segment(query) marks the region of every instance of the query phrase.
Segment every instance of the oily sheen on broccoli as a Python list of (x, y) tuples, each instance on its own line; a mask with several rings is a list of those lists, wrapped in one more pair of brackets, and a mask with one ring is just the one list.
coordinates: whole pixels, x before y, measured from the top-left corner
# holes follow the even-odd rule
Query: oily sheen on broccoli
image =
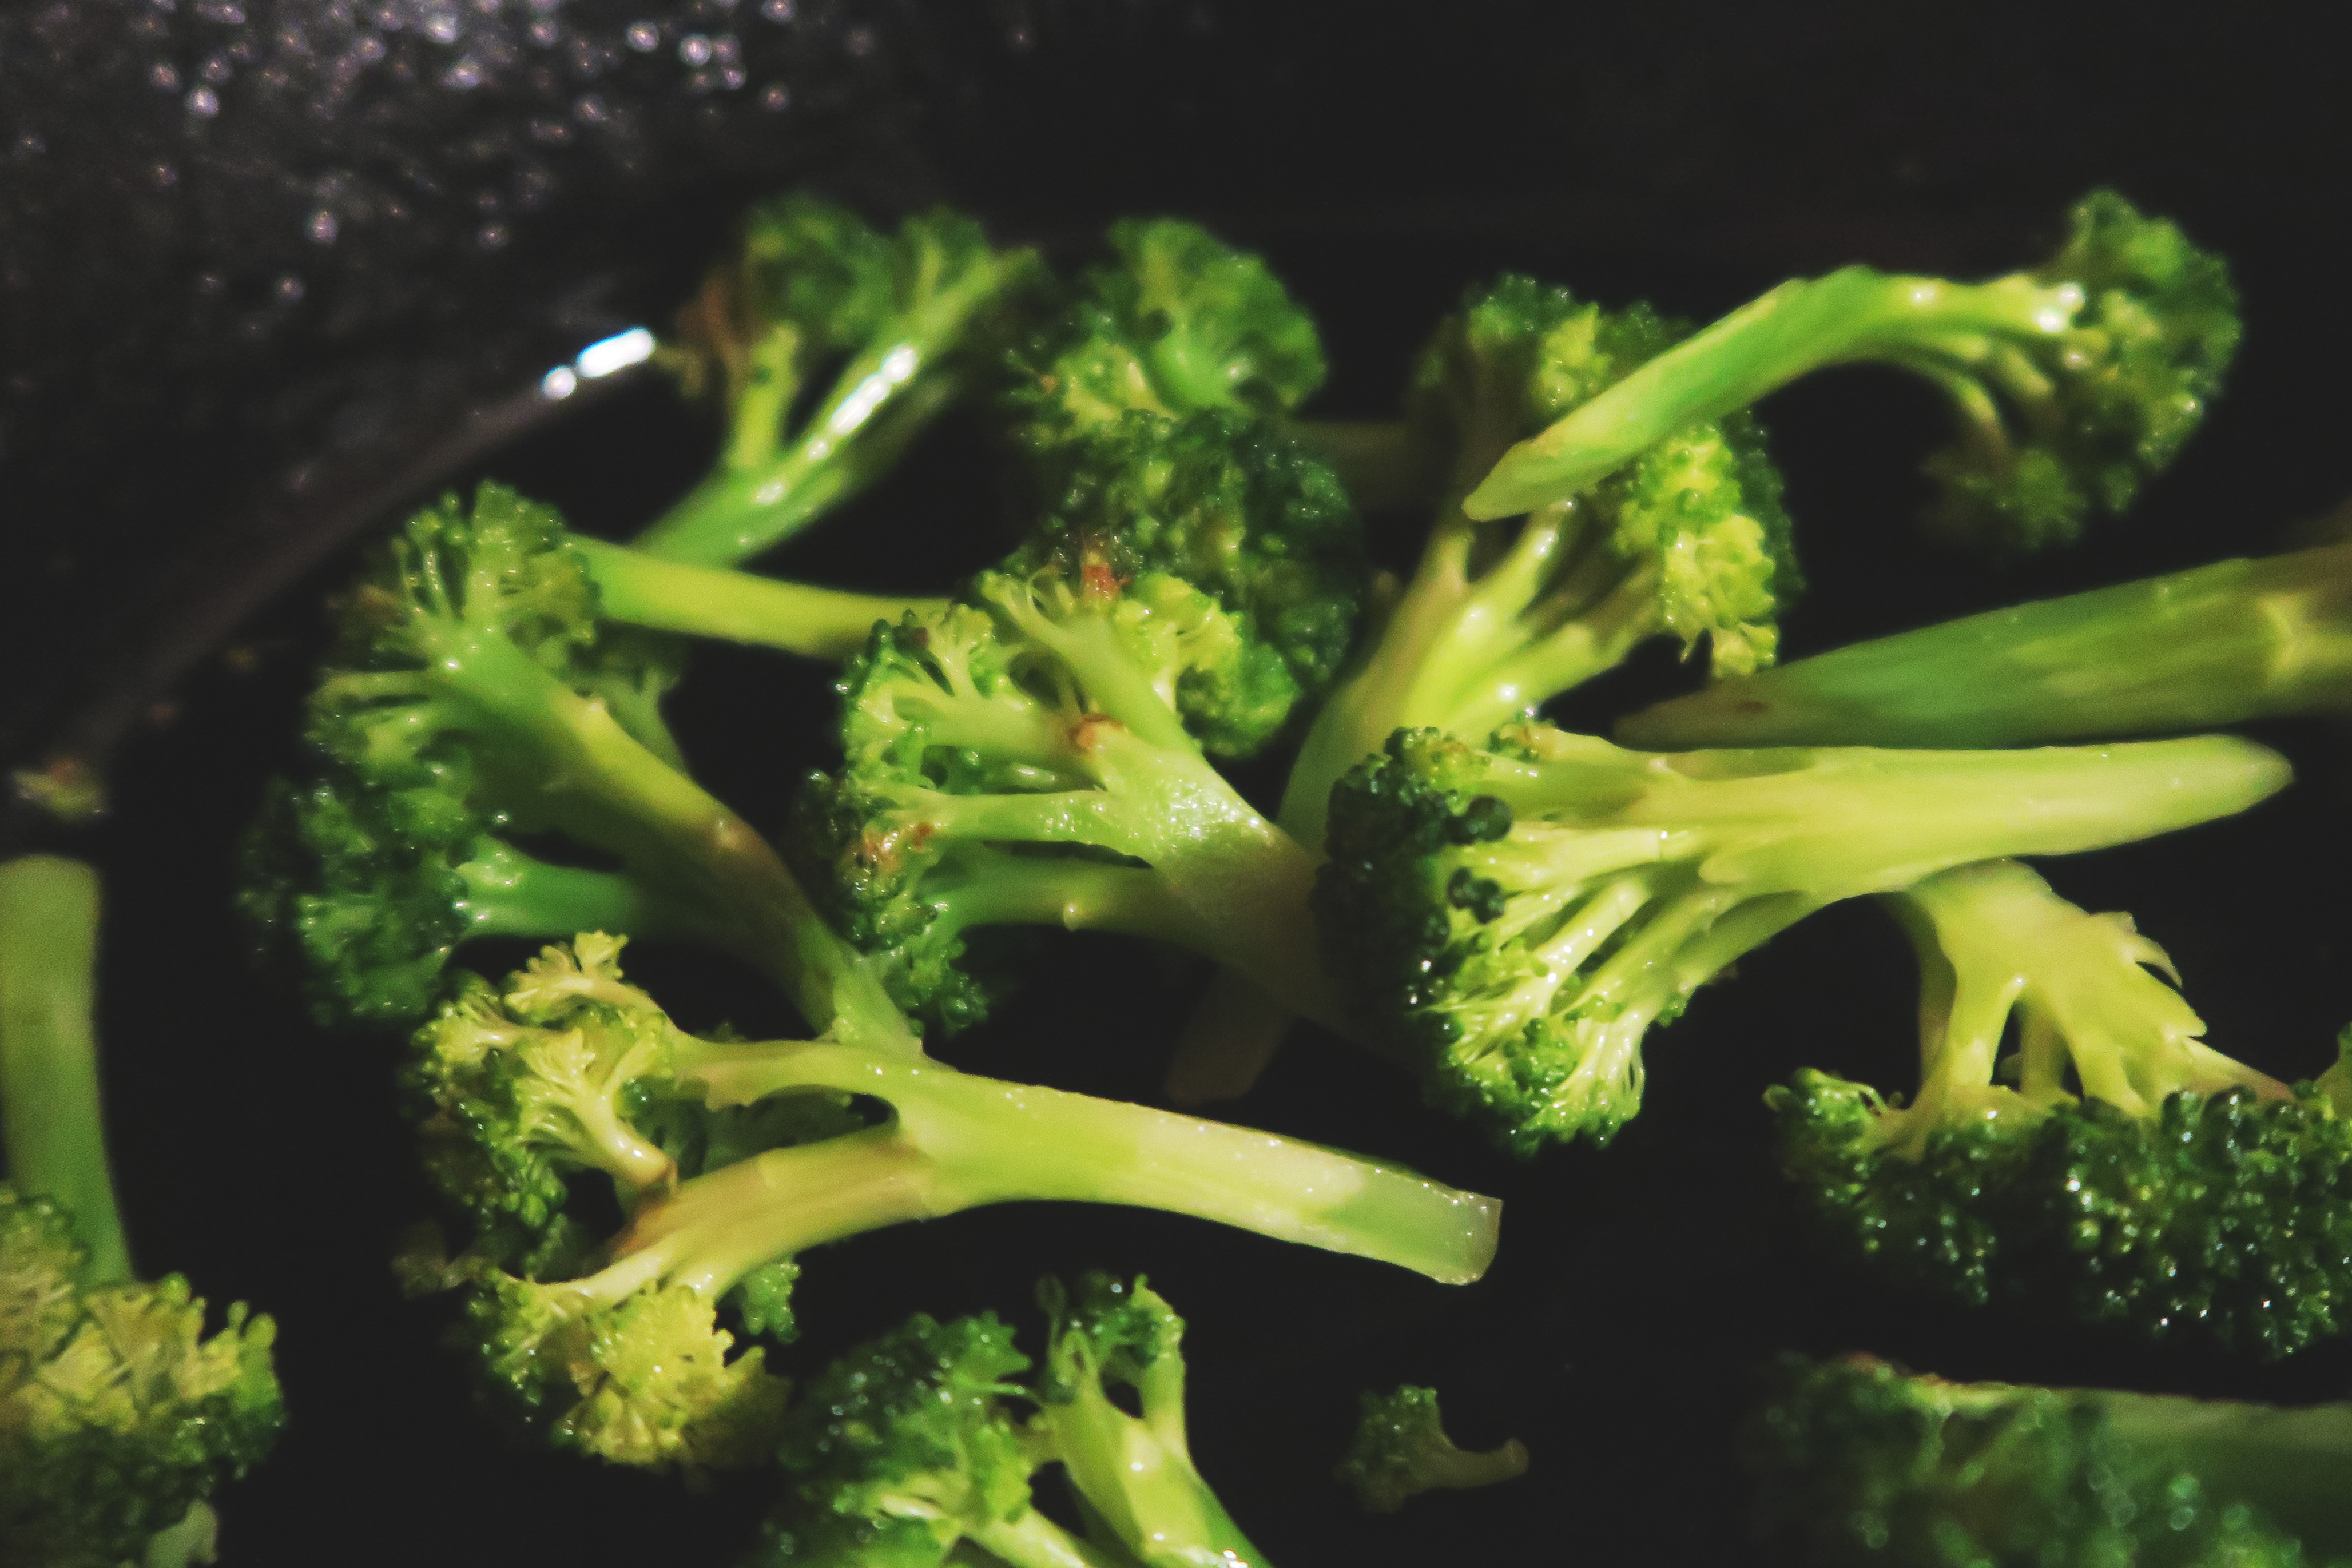
[[(1133, 1105), (963, 1073), (923, 1056), (908, 1035), (894, 1043), (712, 1040), (687, 1035), (619, 972), (617, 939), (585, 934), (543, 955), (499, 988), (474, 978), (415, 1039), (412, 1069), (428, 1174), (468, 1221), (473, 1242), (457, 1260), (411, 1260), (417, 1284), (463, 1286), (468, 1334), (489, 1387), (556, 1443), (629, 1464), (719, 1467), (753, 1463), (766, 1451), (783, 1388), (716, 1315), (726, 1301), (748, 1333), (788, 1334), (794, 1260), (808, 1249), (864, 1231), (1008, 1200), (1077, 1200), (1163, 1208), (1463, 1281), (1481, 1273), (1494, 1249), (1496, 1205), (1402, 1170), (1296, 1141)], [(587, 1218), (616, 1202), (624, 1218), (618, 1233), (600, 1237)]]
[[(1049, 1278), (1038, 1292), (1050, 1323), (1044, 1357), (1034, 1364), (994, 1313), (940, 1322), (925, 1314), (846, 1354), (820, 1374), (787, 1421), (780, 1457), (795, 1482), (789, 1503), (772, 1519), (754, 1568), (800, 1564), (971, 1564), (978, 1568), (1265, 1568), (1269, 1559), (1243, 1534), (1195, 1467), (1184, 1421), (1183, 1322), (1147, 1283), (1096, 1273), (1069, 1289)], [(1034, 1500), (1035, 1476), (1058, 1467), (1085, 1521), (1082, 1533), (1056, 1522)]]
[(1957, 436), (1926, 465), (1939, 491), (1934, 517), (1948, 531), (2019, 551), (2071, 541), (2092, 512), (2121, 513), (2147, 478), (2171, 462), (2218, 390), (2240, 339), (2236, 295), (2221, 260), (2195, 247), (2170, 221), (2144, 215), (2114, 192), (2099, 191), (2074, 205), (2064, 246), (2036, 267), (1977, 285), (1849, 267), (1818, 279), (1789, 281), (1654, 359), (1509, 451), (1464, 502), (1470, 517), (1502, 517), (1573, 498), (1671, 432), (1745, 407), (1787, 382), (1826, 365), (1868, 361), (1924, 376), (1950, 400)]
[(7, 1160), (0, 1171), (0, 1561), (34, 1568), (113, 1568), (129, 1561), (166, 1568), (211, 1560), (215, 1521), (207, 1499), (268, 1453), (285, 1416), (272, 1359), (273, 1321), (232, 1305), (207, 1333), (207, 1310), (182, 1275), (136, 1279), (110, 1174), (100, 1114), (91, 992), (100, 909), (97, 874), (82, 862), (36, 855), (0, 864), (0, 1133)]
[(2286, 783), (2285, 763), (2267, 749), (2227, 737), (2115, 747), (1969, 753), (1831, 748), (1646, 754), (1536, 724), (1508, 727), (1485, 748), (1430, 730), (1397, 732), (1383, 755), (1352, 770), (1333, 793), (1329, 860), (1317, 881), (1315, 913), (1333, 978), (1367, 1030), (1419, 1067), (1427, 1096), (1444, 1108), (1485, 1123), (1505, 1145), (1523, 1153), (1581, 1135), (1604, 1143), (1639, 1107), (1645, 1031), (1679, 1015), (1699, 986), (1802, 915), (1841, 898), (1902, 888), (1934, 871), (2001, 853), (2064, 853), (2125, 841), (2243, 810)]
[(2335, 1403), (2298, 1408), (2116, 1390), (1945, 1382), (1859, 1354), (1821, 1364), (1790, 1354), (1770, 1369), (1765, 1399), (1742, 1435), (1743, 1456), (1757, 1483), (1754, 1517), (1759, 1539), (1788, 1560), (1821, 1567), (1953, 1568), (1960, 1564), (2132, 1563), (2137, 1568), (2315, 1568), (2352, 1561), (2352, 1519), (2347, 1519), (2339, 1476), (2352, 1443), (2352, 1407)]
[[(2352, 1126), (2325, 1092), (2304, 1094), (2202, 1044), (2203, 1026), (2183, 998), (2148, 970), (2168, 967), (2161, 950), (2122, 916), (2086, 915), (2014, 862), (1993, 862), (1934, 875), (1890, 899), (1918, 949), (1923, 976), (1921, 1083), (1907, 1105), (1859, 1083), (1809, 1071), (1771, 1093), (1786, 1168), (1840, 1246), (1890, 1279), (1979, 1304), (1995, 1301), (2117, 1325), (2148, 1338), (2208, 1340), (2272, 1357), (2347, 1331), (2346, 1260), (2352, 1249)], [(2013, 1055), (2000, 1055), (2011, 1019), (2018, 1024)]]

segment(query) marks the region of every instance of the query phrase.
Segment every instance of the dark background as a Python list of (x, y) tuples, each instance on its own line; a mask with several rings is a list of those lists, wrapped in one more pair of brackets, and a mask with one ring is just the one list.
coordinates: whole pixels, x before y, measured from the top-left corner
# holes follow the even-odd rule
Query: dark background
[[(1576, 5), (572, 4), (178, 2), (12, 7), (0, 16), (0, 739), (13, 766), (62, 746), (115, 758), (112, 818), (67, 838), (18, 818), (12, 840), (92, 855), (110, 875), (104, 998), (114, 1132), (139, 1259), (277, 1313), (293, 1422), (276, 1458), (224, 1500), (227, 1563), (726, 1562), (749, 1535), (763, 1482), (706, 1492), (507, 1448), (474, 1413), (432, 1306), (400, 1302), (383, 1259), (428, 1207), (389, 1090), (390, 1042), (322, 1035), (248, 968), (226, 908), (236, 839), (288, 739), (342, 546), (438, 484), (494, 472), (612, 533), (635, 527), (701, 471), (712, 433), (650, 381), (546, 411), (527, 395), (541, 370), (617, 325), (664, 319), (745, 196), (805, 178), (883, 212), (946, 197), (1069, 260), (1117, 214), (1181, 212), (1265, 251), (1323, 321), (1334, 373), (1318, 412), (1385, 413), (1413, 343), (1465, 282), (1506, 265), (1703, 318), (1780, 279), (1850, 261), (1982, 274), (2038, 256), (2074, 195), (2109, 183), (2231, 257), (2246, 301), (2247, 347), (2209, 426), (2133, 516), (2064, 559), (2000, 570), (1929, 548), (1907, 526), (1937, 413), (1916, 387), (1862, 371), (1819, 377), (1767, 405), (1813, 590), (1786, 627), (1791, 654), (1985, 605), (2266, 549), (2346, 495), (2345, 38), (2255, 8), (2177, 29), (2123, 7)], [(1276, 1562), (1738, 1560), (1741, 1493), (1729, 1438), (1755, 1364), (1775, 1347), (1872, 1348), (1955, 1375), (2100, 1381), (2303, 1399), (2352, 1395), (2352, 1354), (2327, 1348), (2268, 1370), (1885, 1296), (1813, 1255), (1769, 1164), (1760, 1092), (1800, 1063), (1900, 1082), (1909, 1068), (1914, 982), (1905, 946), (1874, 909), (1852, 906), (1790, 932), (1653, 1041), (1647, 1109), (1613, 1146), (1512, 1163), (1419, 1107), (1400, 1081), (1304, 1031), (1234, 1118), (1395, 1157), (1507, 1200), (1502, 1258), (1486, 1282), (1459, 1289), (1158, 1215), (1057, 1207), (985, 1211), (828, 1248), (808, 1259), (800, 1366), (918, 1310), (1023, 1315), (1036, 1276), (1095, 1265), (1144, 1271), (1191, 1319), (1196, 1455)], [(2085, 906), (2131, 909), (2179, 962), (2215, 1044), (2289, 1077), (2317, 1071), (2352, 1007), (2344, 929), (2346, 749), (2334, 729), (2301, 723), (2260, 731), (2297, 761), (2301, 786), (2241, 820), (2046, 868)], [(1132, 946), (1074, 938), (960, 1064), (1148, 1100), (1198, 973)], [(939, 590), (996, 549), (995, 458), (951, 423), (909, 472), (778, 559), (779, 570), (877, 589)], [(706, 651), (675, 707), (697, 768), (755, 821), (772, 825), (796, 772), (823, 758), (824, 674), (753, 653)], [(1465, 1442), (1528, 1441), (1529, 1479), (1369, 1520), (1328, 1478), (1361, 1387), (1433, 1382)], [(758, 987), (720, 967), (647, 952), (635, 968), (687, 1022), (788, 1030)], [(1685, 678), (1654, 653), (1560, 716), (1591, 725)], [(1414, 523), (1396, 519), (1383, 545), (1408, 560)]]

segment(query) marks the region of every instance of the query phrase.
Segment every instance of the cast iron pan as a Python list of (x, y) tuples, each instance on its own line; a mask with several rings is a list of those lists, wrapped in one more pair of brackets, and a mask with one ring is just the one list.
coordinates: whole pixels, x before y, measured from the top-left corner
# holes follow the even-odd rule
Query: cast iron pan
[[(15, 812), (8, 842), (89, 854), (110, 873), (104, 1005), (113, 1128), (139, 1258), (278, 1314), (292, 1422), (278, 1455), (224, 1500), (227, 1563), (725, 1563), (749, 1538), (762, 1487), (730, 1481), (705, 1493), (507, 1447), (475, 1416), (433, 1305), (401, 1302), (383, 1260), (428, 1207), (389, 1088), (390, 1041), (323, 1036), (249, 967), (226, 909), (238, 835), (289, 742), (326, 591), (360, 539), (435, 489), (495, 473), (614, 533), (646, 519), (709, 460), (712, 432), (650, 379), (549, 404), (539, 374), (615, 328), (664, 318), (749, 195), (807, 181), (882, 214), (949, 198), (1069, 260), (1118, 213), (1178, 211), (1265, 251), (1322, 319), (1335, 363), (1327, 411), (1384, 412), (1414, 340), (1465, 282), (1507, 265), (1696, 317), (1849, 258), (1969, 274), (2028, 257), (2074, 194), (2112, 183), (2233, 258), (2249, 333), (2231, 392), (2138, 515), (2067, 558), (2004, 570), (1937, 552), (1906, 527), (1937, 415), (1913, 389), (1858, 372), (1801, 388), (1768, 406), (1814, 587), (1787, 628), (1795, 653), (1985, 605), (2265, 549), (2341, 498), (2352, 316), (2342, 308), (2343, 39), (2254, 15), (2165, 33), (2141, 9), (1582, 7), (522, 0), (127, 0), (0, 10), (0, 746), (13, 768), (65, 754), (104, 766), (113, 814), (77, 831)], [(1800, 925), (1654, 1040), (1647, 1110), (1611, 1148), (1508, 1162), (1333, 1042), (1303, 1034), (1234, 1117), (1391, 1156), (1507, 1199), (1504, 1255), (1487, 1281), (1460, 1290), (1159, 1216), (1063, 1208), (1000, 1209), (862, 1239), (810, 1258), (797, 1361), (814, 1361), (913, 1311), (1023, 1312), (1038, 1275), (1094, 1266), (1146, 1271), (1191, 1319), (1196, 1453), (1239, 1517), (1278, 1563), (1738, 1561), (1744, 1552), (1731, 1433), (1755, 1364), (1775, 1348), (1872, 1348), (1941, 1372), (2314, 1398), (2352, 1395), (2352, 1353), (2326, 1348), (2268, 1370), (1893, 1298), (1814, 1258), (1770, 1169), (1759, 1096), (1799, 1063), (1899, 1079), (1912, 1030), (1909, 959), (1874, 911), (1855, 907)], [(2319, 724), (2263, 727), (2298, 763), (2300, 787), (2242, 820), (2057, 866), (2057, 885), (2091, 908), (2130, 908), (2178, 959), (2215, 1042), (2284, 1076), (2315, 1071), (2347, 1018), (2345, 746)], [(1121, 944), (1071, 939), (1018, 1006), (953, 1054), (977, 1069), (1147, 1100), (1197, 973)], [(992, 554), (1002, 527), (986, 444), (950, 422), (905, 474), (788, 552), (780, 566), (857, 586), (936, 591)], [(753, 654), (710, 651), (680, 694), (678, 726), (716, 790), (766, 824), (821, 748), (824, 677)], [(1529, 1479), (1368, 1520), (1328, 1477), (1362, 1386), (1434, 1383), (1465, 1441), (1526, 1440)], [(723, 967), (647, 952), (637, 971), (692, 1024), (788, 1028), (759, 988)], [(1561, 718), (1589, 725), (1688, 678), (1660, 654), (1581, 695)]]

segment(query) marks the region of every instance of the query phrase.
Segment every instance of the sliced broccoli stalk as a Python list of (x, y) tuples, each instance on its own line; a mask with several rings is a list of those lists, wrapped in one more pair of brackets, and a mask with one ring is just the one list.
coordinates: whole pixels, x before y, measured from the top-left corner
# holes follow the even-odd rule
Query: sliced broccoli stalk
[(215, 1521), (205, 1499), (267, 1454), (284, 1418), (271, 1357), (273, 1321), (234, 1304), (207, 1336), (205, 1304), (178, 1274), (150, 1281), (136, 1279), (109, 1169), (100, 1112), (92, 998), (100, 907), (99, 879), (87, 864), (45, 856), (0, 863), (0, 1141), (7, 1158), (0, 1186), (0, 1561), (34, 1564), (179, 1563), (208, 1545)]
[[(1200, 1475), (1191, 1457), (1183, 1411), (1182, 1321), (1145, 1282), (1094, 1274), (1070, 1291), (1050, 1279), (1038, 1291), (1052, 1322), (1046, 1353), (1032, 1384), (1014, 1381), (1033, 1364), (993, 1313), (940, 1323), (924, 1314), (835, 1360), (815, 1381), (787, 1423), (781, 1458), (796, 1481), (791, 1500), (771, 1521), (759, 1564), (827, 1563), (963, 1563), (1024, 1568), (1178, 1568), (1266, 1563)], [(1066, 1531), (1037, 1510), (1033, 1495), (1036, 1473), (1058, 1464), (1076, 1494), (1086, 1533)]]
[[(802, 194), (762, 204), (748, 217), (739, 256), (715, 274), (683, 321), (689, 386), (717, 379), (727, 401), (730, 434), (715, 471), (635, 541), (654, 555), (702, 566), (733, 566), (778, 545), (887, 472), (910, 441), (982, 373), (1003, 315), (1037, 273), (1034, 252), (992, 250), (971, 221), (944, 211), (909, 217), (887, 239), (843, 208)], [(811, 378), (833, 363), (840, 366), (824, 394), (797, 424), (793, 418)]]
[(945, 605), (945, 600), (898, 598), (827, 589), (739, 571), (687, 564), (611, 543), (574, 536), (568, 541), (597, 589), (597, 612), (603, 619), (628, 625), (763, 646), (824, 661), (844, 661), (864, 648), (877, 622), (896, 622), (908, 612), (929, 613)]
[[(1933, 875), (1890, 900), (1912, 934), (1923, 969), (1921, 1087), (1907, 1107), (1864, 1085), (1809, 1071), (1768, 1096), (1780, 1124), (1782, 1163), (1834, 1242), (1893, 1281), (1982, 1304), (1994, 1301), (2115, 1325), (2149, 1338), (2200, 1338), (2273, 1357), (2352, 1328), (2343, 1303), (2341, 1259), (2352, 1255), (2352, 1210), (2335, 1197), (2352, 1159), (2352, 1127), (2322, 1094), (2305, 1094), (2201, 1043), (2202, 1022), (2150, 969), (2169, 969), (2162, 951), (2119, 915), (2091, 915), (2057, 896), (2029, 869), (1999, 862)], [(2017, 1020), (2013, 1051), (2001, 1055), (2011, 1017)]]
[[(1012, 1200), (1085, 1201), (1160, 1208), (1412, 1269), (1450, 1283), (1476, 1278), (1493, 1254), (1497, 1206), (1414, 1175), (1311, 1145), (1120, 1103), (965, 1074), (908, 1051), (827, 1042), (705, 1040), (678, 1031), (647, 996), (621, 978), (617, 940), (591, 935), (547, 952), (499, 992), (476, 983), (418, 1034), (409, 1078), (424, 1111), (427, 1172), (474, 1222), (473, 1249), (440, 1277), (469, 1285), (468, 1318), (488, 1384), (561, 1443), (627, 1463), (706, 1466), (755, 1462), (782, 1393), (715, 1317), (721, 1300), (749, 1285), (761, 1318), (779, 1320), (790, 1279), (773, 1267), (817, 1245), (884, 1227)], [(627, 1219), (601, 1250), (582, 1236), (583, 1181), (608, 1177)]]
[(1062, 318), (1016, 353), (1021, 371), (1009, 393), (1022, 441), (1041, 456), (1092, 430), (1117, 425), (1133, 412), (1171, 418), (1211, 409), (1264, 417), (1294, 407), (1321, 383), (1326, 367), (1316, 328), (1258, 256), (1229, 247), (1196, 225), (1175, 220), (1129, 219), (1113, 225), (1108, 237), (1116, 260), (1088, 272)]
[[(975, 604), (878, 631), (868, 654), (845, 675), (844, 774), (816, 786), (791, 843), (813, 885), (824, 889), (836, 924), (882, 963), (900, 1003), (943, 1025), (971, 1020), (985, 999), (956, 977), (952, 947), (975, 923), (1007, 920), (1115, 930), (1161, 938), (1235, 966), (1307, 1015), (1339, 1023), (1304, 917), (1314, 862), (1302, 848), (1249, 805), (1203, 757), (1192, 735), (1264, 727), (1266, 683), (1252, 667), (1269, 644), (1257, 621), (1151, 561), (1213, 547), (1174, 530), (1153, 539), (1133, 531), (1115, 542), (1139, 548), (1125, 578), (1105, 562), (1097, 536), (1072, 533), (974, 585)], [(992, 898), (976, 866), (1007, 873), (1003, 899)], [(1285, 664), (1279, 688), (1296, 693), (1295, 666)]]
[(2064, 853), (2126, 841), (2242, 810), (2284, 786), (2288, 769), (2273, 752), (2232, 737), (2002, 752), (1914, 752), (1843, 748), (1649, 754), (1530, 724), (1504, 730), (1486, 749), (1431, 731), (1399, 731), (1383, 756), (1351, 771), (1333, 795), (1330, 858), (1317, 883), (1315, 913), (1334, 980), (1367, 1030), (1422, 1068), (1425, 1092), (1442, 1107), (1485, 1121), (1504, 1145), (1522, 1153), (1582, 1134), (1603, 1143), (1639, 1108), (1645, 1030), (1679, 1016), (1698, 987), (1796, 919), (1837, 899), (1904, 888), (1936, 871), (2003, 853)]
[(1958, 1563), (2129, 1563), (2153, 1568), (2282, 1568), (2344, 1561), (2352, 1535), (2336, 1478), (2352, 1452), (2352, 1406), (2323, 1405), (2300, 1409), (2116, 1390), (1950, 1383), (1856, 1354), (1821, 1364), (1790, 1354), (1771, 1369), (1766, 1399), (1742, 1433), (1743, 1458), (1756, 1481), (1755, 1519), (1759, 1538), (1807, 1563), (1925, 1568)]
[(1619, 738), (1645, 747), (1865, 743), (1913, 747), (1990, 747), (2207, 728), (2252, 719), (2352, 707), (2352, 546), (2338, 545), (2263, 559), (2240, 559), (1965, 618), (1832, 651), (1658, 705), (1619, 724)]
[(2032, 269), (1975, 286), (1850, 267), (1818, 279), (1788, 281), (1656, 358), (1507, 453), (1463, 503), (1471, 517), (1502, 517), (1572, 499), (1673, 432), (1746, 407), (1774, 389), (1824, 365), (1873, 361), (1924, 375), (1951, 399), (1958, 437), (1927, 465), (1941, 490), (1937, 518), (1950, 531), (2025, 550), (2072, 540), (2094, 509), (2120, 514), (2146, 479), (2171, 462), (2218, 388), (2240, 338), (2235, 294), (2221, 261), (2194, 247), (2169, 221), (2142, 215), (2119, 195), (2101, 191), (2074, 207), (2068, 241), (2054, 257)]
[(1517, 1478), (1527, 1471), (1529, 1458), (1525, 1446), (1514, 1438), (1489, 1451), (1461, 1449), (1445, 1432), (1434, 1388), (1406, 1385), (1385, 1395), (1363, 1394), (1360, 1419), (1349, 1451), (1334, 1474), (1354, 1490), (1366, 1511), (1396, 1512), (1410, 1497), (1433, 1490), (1469, 1490)]
[[(385, 546), (347, 603), (341, 640), (310, 700), (308, 739), (325, 761), (326, 789), (293, 813), (295, 831), (277, 862), (296, 871), (257, 888), (247, 905), (318, 951), (307, 925), (324, 912), (352, 918), (365, 908), (371, 869), (381, 866), (384, 928), (341, 950), (365, 966), (352, 981), (328, 980), (383, 1017), (416, 997), (454, 943), (471, 929), (467, 897), (495, 891), (516, 925), (542, 925), (553, 910), (525, 896), (541, 886), (610, 913), (632, 901), (667, 929), (712, 934), (778, 980), (809, 1019), (844, 1038), (910, 1043), (878, 977), (815, 919), (804, 894), (767, 843), (737, 815), (624, 727), (583, 660), (597, 647), (593, 590), (552, 512), (486, 485), (468, 517), (452, 500), (421, 514)], [(543, 833), (616, 864), (623, 881), (522, 876), (538, 869), (485, 841)]]

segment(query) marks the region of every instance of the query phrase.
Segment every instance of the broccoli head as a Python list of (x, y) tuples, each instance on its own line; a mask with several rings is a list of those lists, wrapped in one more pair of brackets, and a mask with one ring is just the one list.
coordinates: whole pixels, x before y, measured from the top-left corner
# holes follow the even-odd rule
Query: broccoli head
[(1467, 1490), (1513, 1479), (1526, 1472), (1529, 1455), (1516, 1438), (1492, 1450), (1475, 1452), (1461, 1449), (1445, 1432), (1434, 1388), (1406, 1385), (1385, 1395), (1363, 1394), (1360, 1420), (1349, 1454), (1335, 1471), (1355, 1492), (1367, 1511), (1395, 1512), (1412, 1496), (1433, 1489)]

